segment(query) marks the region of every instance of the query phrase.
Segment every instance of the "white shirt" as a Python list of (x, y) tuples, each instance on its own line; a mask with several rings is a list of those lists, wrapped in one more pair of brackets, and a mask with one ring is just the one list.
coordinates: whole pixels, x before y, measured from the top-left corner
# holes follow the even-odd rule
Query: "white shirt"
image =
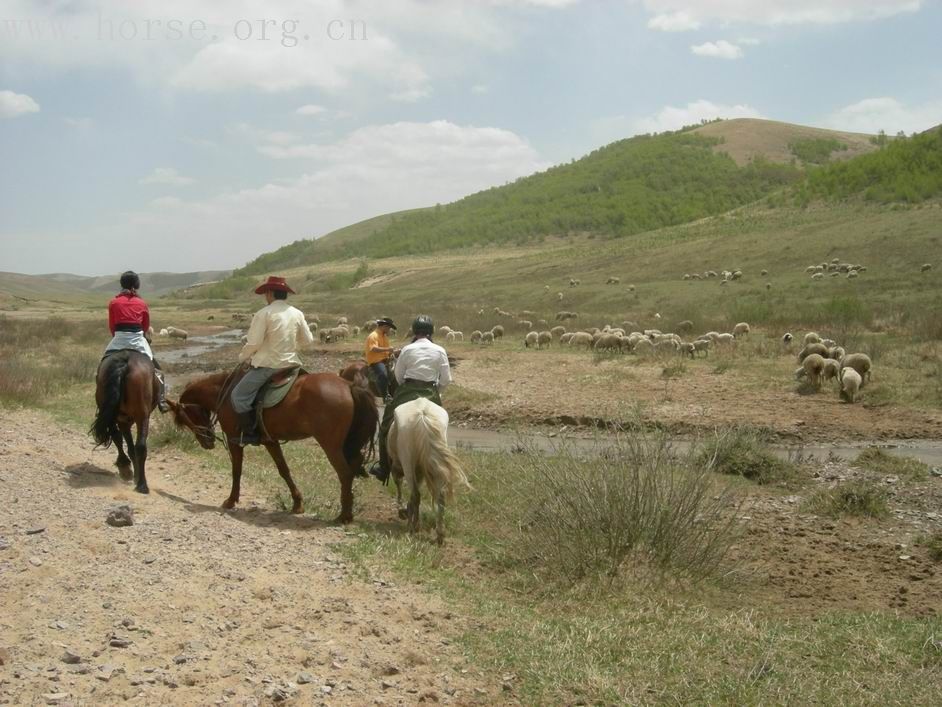
[(447, 354), (444, 348), (425, 338), (420, 338), (415, 342), (403, 347), (396, 362), (395, 369), (396, 380), (401, 384), (406, 378), (422, 381), (437, 383), (438, 389), (443, 389), (452, 381)]
[(254, 315), (247, 336), (247, 342), (239, 355), (240, 362), (251, 358), (251, 365), (256, 367), (279, 368), (302, 363), (297, 351), (300, 346), (313, 343), (314, 338), (305, 320), (303, 313), (283, 300), (275, 300)]

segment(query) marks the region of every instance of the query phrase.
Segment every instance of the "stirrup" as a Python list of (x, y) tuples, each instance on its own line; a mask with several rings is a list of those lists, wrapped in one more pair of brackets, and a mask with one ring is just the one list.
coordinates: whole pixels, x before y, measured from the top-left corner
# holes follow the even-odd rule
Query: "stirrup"
[(368, 473), (378, 479), (384, 486), (388, 484), (390, 472), (383, 467), (381, 463), (377, 461), (372, 464)]

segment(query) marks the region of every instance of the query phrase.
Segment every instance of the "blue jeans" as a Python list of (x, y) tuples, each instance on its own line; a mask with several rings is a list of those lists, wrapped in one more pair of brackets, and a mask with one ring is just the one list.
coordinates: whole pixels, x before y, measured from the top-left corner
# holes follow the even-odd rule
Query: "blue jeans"
[(231, 394), (231, 400), (234, 411), (239, 414), (249, 412), (252, 408), (259, 390), (277, 369), (260, 367), (252, 367), (236, 385)]
[(381, 397), (385, 398), (388, 393), (388, 375), (385, 361), (381, 361), (370, 365), (370, 368), (374, 375), (377, 389), (379, 392)]

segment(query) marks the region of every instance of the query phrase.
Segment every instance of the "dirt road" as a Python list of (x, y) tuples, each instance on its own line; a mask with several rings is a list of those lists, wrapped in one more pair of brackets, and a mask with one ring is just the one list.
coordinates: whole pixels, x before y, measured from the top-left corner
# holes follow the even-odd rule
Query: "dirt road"
[[(448, 637), (461, 629), (461, 621), (416, 587), (358, 579), (331, 548), (345, 541), (347, 531), (305, 516), (295, 517), (276, 511), (244, 483), (241, 510), (221, 513), (216, 506), (228, 479), (197, 468), (172, 448), (153, 453), (149, 467), (152, 495), (138, 496), (112, 472), (113, 450), (93, 452), (86, 436), (61, 428), (40, 412), (3, 412), (0, 421), (0, 704), (112, 704), (130, 700), (142, 704), (251, 704), (283, 702), (343, 704), (494, 703), (500, 690), (469, 667)], [(133, 505), (134, 526), (113, 528), (105, 523), (110, 508), (123, 502)]]

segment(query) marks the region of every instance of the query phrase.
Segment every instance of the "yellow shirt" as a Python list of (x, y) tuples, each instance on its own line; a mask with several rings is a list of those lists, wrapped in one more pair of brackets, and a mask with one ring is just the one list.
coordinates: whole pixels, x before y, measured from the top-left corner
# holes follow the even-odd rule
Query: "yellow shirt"
[(378, 329), (370, 333), (366, 340), (365, 349), (365, 356), (366, 360), (369, 365), (384, 361), (389, 357), (390, 352), (372, 352), (373, 346), (384, 347), (390, 346), (387, 336)]

